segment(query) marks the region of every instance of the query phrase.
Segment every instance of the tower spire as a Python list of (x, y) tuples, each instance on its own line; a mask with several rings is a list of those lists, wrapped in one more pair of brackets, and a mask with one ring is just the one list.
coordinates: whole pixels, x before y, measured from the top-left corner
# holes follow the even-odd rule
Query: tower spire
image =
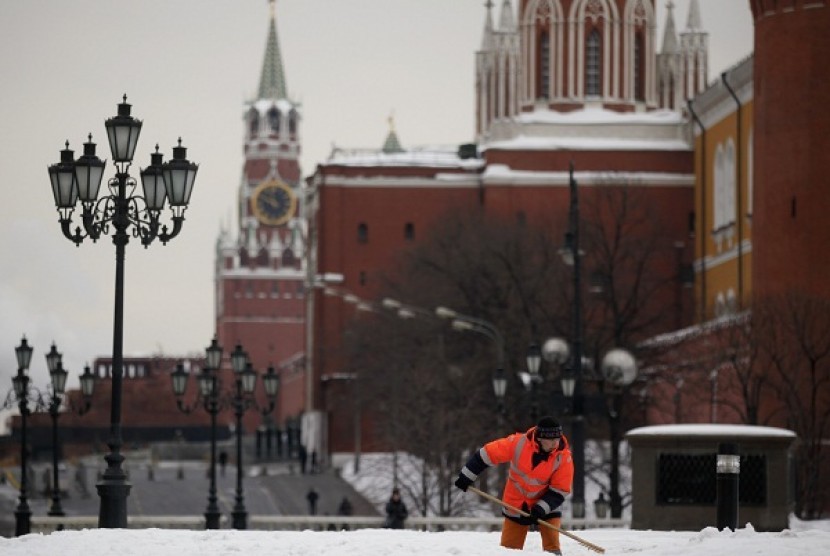
[(493, 47), (493, 34), (494, 30), (492, 10), (494, 5), (492, 0), (486, 0), (485, 5), (487, 12), (485, 22), (485, 26), (483, 34), (481, 50), (486, 52), (491, 50)]
[(666, 5), (667, 9), (666, 24), (665, 24), (663, 41), (662, 52), (664, 54), (675, 54), (678, 50), (678, 45), (676, 29), (673, 12), (674, 4), (671, 0), (669, 0)]
[(263, 99), (283, 99), (287, 97), (286, 92), (286, 83), (282, 60), (277, 33), (275, 19), (275, 0), (269, 0), (270, 8), (270, 26), (263, 63), (259, 87), (258, 98)]
[(699, 5), (698, 0), (691, 0), (689, 6), (689, 10), (686, 28), (690, 30), (701, 30), (702, 26), (700, 13), (700, 9)]

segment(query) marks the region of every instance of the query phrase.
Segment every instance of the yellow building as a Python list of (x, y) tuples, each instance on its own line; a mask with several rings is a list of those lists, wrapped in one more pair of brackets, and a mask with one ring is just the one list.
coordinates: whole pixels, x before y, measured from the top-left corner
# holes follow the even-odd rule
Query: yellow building
[(712, 85), (687, 105), (694, 121), (695, 167), (696, 182), (695, 197), (695, 275), (697, 321), (701, 322), (748, 307), (751, 301), (753, 154), (753, 60), (751, 56), (721, 74), (721, 79)]

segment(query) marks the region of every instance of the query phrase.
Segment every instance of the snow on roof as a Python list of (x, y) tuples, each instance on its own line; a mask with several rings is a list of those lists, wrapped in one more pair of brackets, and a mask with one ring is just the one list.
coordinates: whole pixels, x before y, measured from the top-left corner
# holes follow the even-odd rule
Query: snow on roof
[[(690, 186), (694, 185), (694, 175), (662, 172), (621, 172), (613, 171), (599, 172), (582, 171), (575, 173), (580, 185), (599, 184), (652, 184)], [(486, 180), (491, 179), (495, 182), (510, 180), (523, 183), (537, 182), (546, 184), (551, 183), (568, 184), (570, 175), (568, 171), (551, 171), (519, 170), (513, 169), (504, 164), (488, 164), (481, 176)]]
[(729, 424), (672, 424), (641, 427), (630, 430), (626, 436), (631, 437), (662, 436), (723, 436), (732, 438), (751, 437), (782, 437), (795, 438), (796, 434), (790, 430), (775, 427)]
[(463, 159), (458, 156), (457, 147), (435, 147), (430, 146), (410, 149), (402, 152), (384, 152), (378, 149), (345, 149), (335, 148), (327, 160), (321, 165), (368, 166), (417, 166), (440, 167), (453, 167), (471, 169), (481, 167), (484, 163), (483, 159), (477, 158), (469, 158)]
[(515, 138), (488, 143), (486, 149), (515, 150), (589, 150), (606, 151), (611, 150), (634, 151), (687, 151), (691, 148), (686, 141), (678, 139), (634, 139), (587, 137), (533, 137), (519, 134)]
[(659, 110), (647, 112), (619, 112), (598, 107), (587, 107), (583, 109), (567, 112), (562, 112), (540, 107), (531, 112), (525, 112), (516, 116), (516, 120), (521, 123), (568, 124), (576, 124), (629, 125), (633, 124), (660, 125), (670, 125), (681, 124), (685, 121), (683, 115), (679, 112), (671, 110)]

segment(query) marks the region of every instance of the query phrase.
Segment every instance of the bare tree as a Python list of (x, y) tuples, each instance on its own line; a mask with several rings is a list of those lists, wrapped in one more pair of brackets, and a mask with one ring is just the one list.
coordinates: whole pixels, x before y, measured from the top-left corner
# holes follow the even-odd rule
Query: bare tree
[(803, 519), (819, 518), (830, 494), (823, 470), (827, 464), (827, 456), (823, 446), (830, 432), (830, 301), (798, 293), (790, 293), (755, 302), (754, 308), (760, 344), (774, 371), (779, 400), (786, 412), (788, 426), (798, 434), (800, 441), (798, 445), (796, 514)]

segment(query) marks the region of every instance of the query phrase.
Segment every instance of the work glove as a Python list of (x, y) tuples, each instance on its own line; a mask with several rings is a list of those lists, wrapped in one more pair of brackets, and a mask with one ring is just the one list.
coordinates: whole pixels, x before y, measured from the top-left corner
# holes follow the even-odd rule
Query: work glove
[(531, 517), (536, 521), (540, 521), (544, 519), (547, 513), (547, 512), (544, 508), (537, 504), (536, 504), (531, 507), (530, 512)]
[(472, 485), (473, 481), (463, 474), (459, 474), (459, 475), (454, 484), (458, 488), (466, 493), (468, 486)]

